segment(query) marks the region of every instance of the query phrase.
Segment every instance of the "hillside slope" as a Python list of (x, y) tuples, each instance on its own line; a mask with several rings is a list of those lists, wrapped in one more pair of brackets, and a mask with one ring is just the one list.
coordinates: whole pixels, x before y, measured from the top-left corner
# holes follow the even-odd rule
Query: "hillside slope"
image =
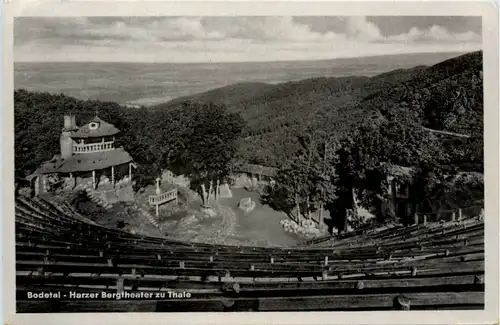
[(470, 136), (470, 138), (461, 138), (453, 136), (443, 136), (443, 154), (449, 155), (450, 164), (464, 170), (479, 172), (483, 172), (483, 128), (483, 111), (484, 107), (483, 96), (482, 52), (474, 52), (445, 61), (423, 70), (410, 80), (401, 83), (394, 87), (388, 87), (377, 93), (366, 97), (360, 102), (360, 106), (369, 111), (378, 111), (387, 118), (404, 118), (429, 129), (451, 132)]
[(478, 135), (482, 133), (483, 95), (482, 60), (482, 52), (473, 52), (440, 63), (421, 71), (415, 77), (392, 88), (388, 87), (377, 93), (364, 99), (362, 104), (373, 109), (380, 109), (382, 113), (387, 114), (396, 110), (403, 111), (411, 111), (417, 117), (421, 119), (422, 124), (428, 127), (441, 130)]
[(482, 87), (482, 52), (473, 52), (450, 59), (429, 67), (419, 66), (409, 69), (399, 69), (371, 77), (314, 78), (274, 85), (258, 84), (238, 84), (217, 89), (207, 92), (181, 98), (155, 107), (160, 110), (176, 108), (184, 101), (190, 101), (203, 103), (212, 102), (226, 104), (231, 111), (240, 113), (247, 122), (247, 126), (241, 152), (242, 158), (252, 163), (276, 166), (292, 152), (296, 146), (294, 135), (308, 127), (316, 130), (327, 131), (337, 138), (346, 135), (357, 124), (370, 118), (383, 116), (387, 118), (402, 113), (409, 114), (415, 123), (434, 129), (471, 134), (482, 138)]
[(367, 77), (314, 78), (273, 85), (250, 83), (243, 83), (220, 88), (207, 92), (177, 99), (155, 107), (158, 110), (168, 110), (178, 107), (184, 102), (214, 103), (227, 105), (231, 111), (241, 114), (247, 122), (247, 126), (241, 152), (242, 158), (252, 163), (277, 166), (278, 162), (286, 158), (295, 147), (294, 135), (308, 126), (324, 130), (328, 130), (338, 135), (342, 135), (352, 128), (352, 124), (366, 117), (366, 111), (358, 106), (359, 101), (366, 96), (403, 81), (409, 80), (425, 68), (420, 66), (415, 68), (406, 70), (400, 69), (371, 78)]
[[(289, 125), (311, 121), (307, 118), (317, 118), (316, 113), (335, 109), (354, 102), (370, 94), (397, 83), (408, 80), (425, 68), (420, 66), (412, 69), (401, 69), (382, 74), (371, 78), (360, 76), (333, 78), (314, 78), (288, 82), (275, 85), (260, 83), (241, 83), (219, 88), (206, 92), (176, 99), (164, 104), (159, 105), (153, 108), (160, 109), (166, 109), (177, 107), (186, 101), (205, 103), (225, 104), (233, 111), (241, 114), (249, 123), (248, 131), (249, 135), (259, 134), (263, 132), (276, 129), (275, 125), (269, 124), (286, 118), (286, 123), (274, 123)], [(266, 121), (268, 125), (261, 124)]]

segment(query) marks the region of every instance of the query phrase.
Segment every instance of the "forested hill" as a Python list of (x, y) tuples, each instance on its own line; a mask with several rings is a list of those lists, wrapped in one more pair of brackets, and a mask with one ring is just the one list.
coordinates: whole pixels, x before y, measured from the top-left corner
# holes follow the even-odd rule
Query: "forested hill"
[(376, 93), (363, 99), (360, 105), (370, 110), (378, 110), (385, 115), (397, 114), (403, 112), (409, 112), (425, 126), (435, 129), (474, 135), (482, 134), (483, 126), (483, 89), (482, 66), (482, 52), (473, 52), (440, 63), (421, 71), (411, 79), (400, 83), (393, 87), (387, 87)]
[(154, 109), (169, 109), (178, 107), (187, 101), (193, 102), (223, 104), (227, 105), (231, 111), (239, 113), (248, 121), (247, 135), (253, 136), (272, 131), (276, 131), (284, 126), (299, 125), (317, 120), (319, 116), (325, 117), (343, 107), (353, 107), (364, 97), (388, 87), (410, 79), (426, 67), (420, 66), (412, 69), (401, 69), (382, 74), (371, 78), (360, 76), (332, 78), (314, 78), (283, 83), (275, 85), (260, 83), (240, 83), (212, 90), (202, 93), (175, 99), (167, 103), (155, 106)]
[(203, 93), (181, 98), (155, 107), (155, 109), (172, 109), (187, 101), (204, 103), (211, 102), (226, 104), (231, 111), (240, 113), (247, 123), (241, 151), (242, 158), (253, 163), (276, 166), (296, 148), (295, 135), (307, 128), (326, 131), (337, 137), (345, 136), (357, 124), (369, 118), (389, 117), (404, 112), (410, 115), (414, 122), (430, 128), (477, 135), (482, 132), (482, 52), (473, 52), (450, 59), (429, 67), (420, 66), (410, 69), (399, 69), (372, 77), (317, 78), (272, 85), (257, 83), (244, 83), (219, 88)]
[(410, 80), (400, 83), (394, 87), (388, 87), (377, 93), (366, 97), (360, 102), (359, 107), (368, 111), (376, 111), (386, 118), (404, 120), (431, 129), (467, 135), (470, 139), (451, 136), (443, 136), (443, 154), (448, 154), (450, 158), (450, 164), (461, 170), (483, 172), (484, 165), (483, 118), (484, 103), (483, 98), (482, 52), (475, 52), (445, 61), (423, 70)]

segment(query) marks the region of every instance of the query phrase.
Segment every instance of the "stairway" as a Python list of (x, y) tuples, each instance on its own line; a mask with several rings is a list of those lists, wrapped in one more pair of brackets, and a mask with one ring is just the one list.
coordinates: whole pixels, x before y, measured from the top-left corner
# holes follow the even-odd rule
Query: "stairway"
[[(96, 191), (92, 189), (92, 184), (78, 184), (75, 188), (75, 190), (84, 190), (87, 194), (91, 201), (107, 210), (111, 209), (112, 205), (101, 199), (100, 195)], [(147, 213), (149, 206), (142, 204), (134, 203), (133, 208), (143, 217), (150, 221), (150, 223), (158, 229), (161, 230), (161, 228), (157, 221), (155, 217), (148, 212)]]
[(111, 209), (112, 205), (102, 199), (98, 193), (93, 189), (91, 185), (87, 184), (80, 184), (75, 187), (75, 189), (80, 189), (85, 190), (87, 194), (91, 201), (107, 210)]
[(151, 207), (148, 202), (148, 196), (146, 192), (139, 192), (138, 194), (137, 192), (135, 199), (134, 208), (138, 211), (141, 216), (147, 218), (153, 226), (155, 226), (158, 230), (162, 231), (162, 227), (159, 224), (157, 220), (156, 216), (150, 213)]
[(156, 228), (160, 229), (160, 227), (155, 217), (148, 212), (147, 211), (147, 206), (146, 206), (143, 204), (135, 204), (135, 207), (143, 217), (147, 218)]

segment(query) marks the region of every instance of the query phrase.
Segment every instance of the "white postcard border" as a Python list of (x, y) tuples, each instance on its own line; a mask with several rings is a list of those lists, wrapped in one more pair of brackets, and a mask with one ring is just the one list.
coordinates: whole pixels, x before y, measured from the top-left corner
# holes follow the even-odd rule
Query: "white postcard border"
[[(498, 9), (494, 2), (471, 1), (421, 2), (398, 1), (342, 2), (305, 1), (279, 2), (264, 1), (198, 2), (179, 1), (175, 2), (132, 1), (45, 1), (13, 0), (4, 4), (2, 53), (3, 57), (3, 108), (2, 112), (3, 148), (3, 181), (2, 188), (4, 287), (4, 324), (52, 324), (156, 324), (160, 323), (177, 324), (371, 324), (491, 324), (499, 321), (499, 283), (498, 279), (499, 257), (499, 162), (498, 37)], [(266, 15), (271, 16), (330, 15), (339, 16), (346, 15), (471, 16), (483, 16), (483, 69), (484, 73), (485, 181), (485, 251), (486, 255), (485, 274), (485, 311), (339, 312), (290, 312), (268, 313), (264, 312), (246, 313), (133, 313), (15, 314), (14, 185), (13, 69), (13, 16), (59, 16), (64, 17), (91, 16), (246, 16)]]

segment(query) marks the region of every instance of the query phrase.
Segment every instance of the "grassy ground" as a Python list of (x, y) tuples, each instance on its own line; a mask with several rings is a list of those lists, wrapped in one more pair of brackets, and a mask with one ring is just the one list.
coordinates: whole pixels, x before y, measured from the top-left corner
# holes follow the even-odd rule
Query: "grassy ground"
[[(283, 213), (278, 212), (260, 203), (258, 193), (249, 192), (242, 188), (232, 189), (233, 198), (222, 198), (215, 202), (211, 202), (211, 206), (216, 215), (212, 217), (205, 216), (201, 209), (201, 198), (193, 192), (184, 188), (179, 188), (179, 202), (177, 206), (172, 203), (160, 207), (159, 215), (159, 222), (163, 232), (168, 234), (169, 238), (191, 241), (219, 244), (239, 245), (280, 246), (289, 246), (297, 244), (300, 239), (296, 236), (284, 232), (279, 222), (286, 217)], [(250, 197), (257, 203), (253, 211), (246, 213), (238, 208), (239, 200), (246, 197)], [(149, 213), (154, 213), (153, 208)]]
[[(285, 214), (273, 210), (269, 207), (260, 203), (259, 193), (250, 192), (242, 188), (233, 188), (233, 198), (222, 198), (215, 202), (211, 202), (211, 206), (216, 216), (208, 217), (201, 210), (201, 199), (197, 194), (185, 188), (178, 187), (178, 204), (171, 202), (161, 206), (157, 220), (161, 228), (156, 228), (145, 216), (138, 211), (138, 206), (156, 218), (154, 207), (148, 205), (147, 197), (154, 192), (154, 187), (147, 188), (136, 196), (135, 202), (122, 202), (114, 204), (109, 211), (97, 206), (92, 201), (82, 200), (78, 205), (79, 211), (90, 216), (93, 220), (102, 225), (115, 228), (120, 220), (125, 224), (124, 230), (133, 230), (142, 234), (154, 236), (167, 236), (172, 239), (219, 244), (241, 245), (276, 246), (291, 246), (296, 244), (300, 241), (299, 237), (285, 232), (279, 222), (287, 218)], [(237, 207), (240, 199), (250, 197), (256, 204), (255, 209), (247, 214)]]
[[(231, 208), (236, 215), (234, 232), (231, 238), (246, 243), (262, 246), (266, 245), (281, 246), (289, 246), (297, 244), (300, 241), (298, 237), (285, 232), (279, 223), (283, 219), (287, 218), (285, 214), (274, 210), (268, 206), (260, 204), (260, 198), (258, 193), (248, 191), (243, 188), (232, 188), (233, 197), (220, 199), (220, 203)], [(240, 199), (249, 197), (256, 202), (255, 210), (247, 213), (237, 207)]]

